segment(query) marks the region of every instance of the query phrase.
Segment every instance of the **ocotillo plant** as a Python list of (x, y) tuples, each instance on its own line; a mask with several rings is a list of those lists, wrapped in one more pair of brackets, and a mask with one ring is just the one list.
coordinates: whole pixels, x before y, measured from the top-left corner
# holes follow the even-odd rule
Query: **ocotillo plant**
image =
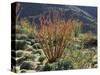
[(44, 52), (49, 62), (53, 62), (57, 60), (59, 58), (61, 58), (64, 53), (64, 49), (66, 45), (67, 41), (69, 41), (71, 38), (71, 32), (73, 27), (72, 26), (73, 22), (72, 24), (72, 20), (64, 21), (63, 20), (61, 21), (62, 20), (56, 21), (58, 20), (54, 21), (56, 22), (50, 23), (47, 24), (45, 19), (43, 18), (42, 17), (40, 27), (38, 28), (40, 28), (37, 35), (38, 39), (39, 39), (42, 46)]

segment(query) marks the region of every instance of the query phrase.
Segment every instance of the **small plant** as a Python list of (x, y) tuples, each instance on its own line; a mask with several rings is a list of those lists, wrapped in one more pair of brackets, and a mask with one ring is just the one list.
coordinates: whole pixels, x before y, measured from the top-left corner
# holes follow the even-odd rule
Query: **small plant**
[(48, 63), (46, 64), (45, 65), (43, 69), (45, 71), (51, 71), (52, 70), (52, 66)]
[(49, 63), (45, 64), (44, 69), (42, 70), (46, 71), (50, 71), (53, 70), (51, 71), (56, 70), (64, 70), (73, 69), (73, 64), (72, 66), (71, 62), (64, 60), (57, 60), (57, 62)]
[(73, 25), (73, 35), (76, 37), (78, 37), (81, 32), (81, 30), (82, 22), (81, 22), (77, 20), (74, 20), (72, 21)]

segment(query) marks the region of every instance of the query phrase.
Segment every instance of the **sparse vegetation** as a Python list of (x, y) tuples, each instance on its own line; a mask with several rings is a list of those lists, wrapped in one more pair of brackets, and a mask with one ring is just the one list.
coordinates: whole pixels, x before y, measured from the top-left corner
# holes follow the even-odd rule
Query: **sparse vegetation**
[[(82, 27), (84, 24), (81, 20), (73, 19), (70, 18), (66, 20), (58, 18), (59, 14), (56, 14), (56, 17), (53, 17), (53, 21), (50, 19), (48, 20), (47, 16), (42, 15), (37, 18), (39, 18), (39, 22), (40, 24), (38, 25), (33, 21), (31, 25), (30, 20), (29, 22), (28, 18), (20, 18), (22, 19), (18, 20), (19, 17), (17, 17), (16, 30), (16, 57), (18, 58), (14, 58), (16, 62), (16, 66), (18, 66), (22, 72), (29, 70), (41, 71), (45, 71), (62, 70), (75, 69), (96, 68), (97, 66), (97, 35), (93, 33), (90, 31), (83, 33), (82, 31)], [(38, 66), (41, 70), (37, 70)], [(20, 13), (20, 9), (17, 8), (18, 10)], [(16, 73), (18, 70), (19, 69), (16, 69)], [(14, 67), (14, 71), (15, 69), (17, 67)]]

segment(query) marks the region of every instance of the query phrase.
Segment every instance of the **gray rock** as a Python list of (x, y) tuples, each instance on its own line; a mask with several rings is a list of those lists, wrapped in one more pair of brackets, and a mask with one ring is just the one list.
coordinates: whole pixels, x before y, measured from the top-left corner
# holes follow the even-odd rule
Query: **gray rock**
[(38, 54), (34, 54), (35, 58), (36, 57), (34, 61), (37, 62), (39, 61), (40, 55)]
[(26, 44), (25, 40), (16, 40), (16, 50), (23, 49), (24, 49), (24, 48)]
[(33, 54), (37, 54), (37, 53), (41, 55), (41, 56), (45, 56), (45, 55), (42, 49), (36, 49), (35, 53)]
[(19, 57), (21, 58), (16, 58), (16, 65), (18, 66), (22, 64), (23, 62), (24, 60), (25, 62), (25, 58), (23, 57)]
[(32, 70), (36, 68), (36, 64), (34, 62), (30, 61), (25, 61), (21, 64), (20, 69)]
[(38, 65), (36, 69), (34, 70), (39, 71), (43, 71), (44, 66), (42, 65)]
[(31, 41), (26, 41), (26, 42), (27, 45), (31, 45), (32, 44)]
[(38, 43), (34, 43), (36, 44), (32, 45), (34, 49), (40, 49), (41, 47), (42, 46)]
[(28, 39), (28, 36), (25, 34), (16, 34), (16, 38), (19, 40), (24, 40)]
[(33, 47), (30, 45), (26, 45), (25, 48), (26, 51), (33, 51)]
[(22, 57), (24, 54), (22, 50), (18, 50), (17, 52), (16, 50), (16, 57)]
[(24, 69), (23, 70), (22, 68), (21, 73), (26, 73), (28, 71)]
[(39, 60), (41, 63), (47, 58), (45, 56), (40, 56)]
[(36, 59), (36, 55), (35, 57), (31, 52), (27, 51), (29, 52), (24, 52), (24, 59), (30, 61), (30, 60), (34, 61)]
[(34, 45), (36, 43), (35, 40), (36, 39), (31, 39), (31, 45)]

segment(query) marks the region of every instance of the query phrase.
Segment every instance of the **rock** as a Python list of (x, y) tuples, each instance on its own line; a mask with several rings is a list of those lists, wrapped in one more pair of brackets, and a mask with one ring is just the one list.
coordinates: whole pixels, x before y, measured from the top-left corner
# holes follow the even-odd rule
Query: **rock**
[(37, 66), (34, 62), (30, 61), (25, 61), (21, 64), (20, 69), (32, 70), (36, 68)]
[(26, 41), (26, 42), (27, 45), (31, 45), (32, 44), (31, 41)]
[(22, 68), (21, 73), (26, 73), (28, 71), (24, 69), (23, 70)]
[(12, 71), (16, 73), (20, 73), (20, 67), (18, 66), (13, 66), (13, 70)]
[(97, 62), (97, 55), (94, 55), (93, 59), (92, 60), (93, 62)]
[(45, 56), (41, 56), (39, 59), (39, 60), (41, 63), (47, 58)]
[(39, 71), (43, 71), (44, 66), (42, 65), (38, 65), (36, 69), (34, 70)]
[(34, 54), (35, 58), (36, 57), (34, 61), (37, 62), (38, 62), (38, 61), (40, 57), (40, 55), (38, 54)]
[(24, 50), (28, 51), (33, 51), (33, 49), (31, 48), (28, 48)]
[(17, 52), (16, 50), (16, 57), (22, 57), (24, 54), (22, 50), (18, 50)]
[(24, 60), (25, 62), (25, 58), (23, 57), (19, 57), (21, 58), (16, 58), (16, 65), (18, 66), (22, 64), (23, 62)]
[(31, 34), (28, 34), (28, 36), (30, 39), (34, 39), (35, 37), (35, 35), (32, 35), (35, 33)]
[(36, 53), (38, 53), (42, 56), (46, 56), (45, 55), (42, 49), (38, 49), (37, 51), (36, 49)]
[(35, 56), (30, 52), (25, 52), (23, 57), (24, 57), (25, 60), (30, 60), (35, 61), (36, 57), (37, 56)]
[(24, 49), (26, 43), (25, 40), (16, 40), (16, 50), (23, 49)]
[(19, 40), (24, 40), (28, 39), (28, 36), (25, 34), (16, 34), (16, 38)]
[(26, 48), (25, 51), (33, 51), (33, 47), (30, 45), (26, 45), (25, 48)]
[(40, 49), (41, 47), (42, 46), (38, 43), (34, 43), (36, 44), (32, 45), (34, 49)]
[(31, 45), (34, 45), (36, 43), (35, 39), (31, 39)]

